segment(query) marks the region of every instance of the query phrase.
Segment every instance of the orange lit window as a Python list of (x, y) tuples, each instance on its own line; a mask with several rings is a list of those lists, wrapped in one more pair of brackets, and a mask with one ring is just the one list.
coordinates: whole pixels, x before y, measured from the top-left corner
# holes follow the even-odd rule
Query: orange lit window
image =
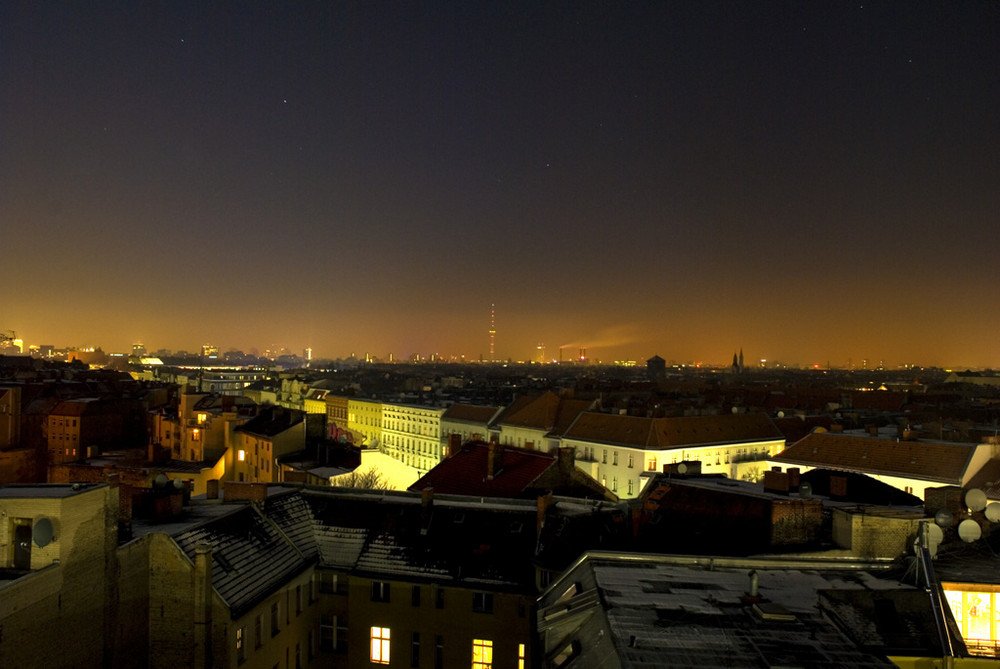
[(492, 640), (473, 639), (473, 650), (472, 669), (491, 669), (492, 665)]
[(390, 661), (390, 628), (384, 627), (371, 627), (371, 652), (370, 659), (372, 663), (388, 664)]
[(245, 461), (245, 456), (246, 454), (244, 450), (240, 449), (237, 453), (238, 460), (242, 462)]
[(518, 669), (525, 669), (525, 644), (518, 644)]
[(205, 413), (198, 413), (197, 416), (197, 421), (199, 425), (203, 425), (207, 420), (207, 414)]
[(192, 432), (192, 440), (195, 441), (199, 441), (200, 439), (200, 430), (198, 429), (193, 429)]
[(649, 471), (655, 471), (657, 462), (655, 457), (651, 457), (648, 461), (648, 467), (647, 467)]

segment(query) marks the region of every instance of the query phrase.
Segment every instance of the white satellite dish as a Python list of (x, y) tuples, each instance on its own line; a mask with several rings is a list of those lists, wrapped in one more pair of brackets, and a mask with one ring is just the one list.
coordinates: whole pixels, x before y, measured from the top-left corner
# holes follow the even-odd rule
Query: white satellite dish
[(677, 473), (682, 475), (687, 473), (688, 469), (687, 465), (684, 463), (680, 463), (677, 467)]
[(967, 543), (973, 542), (982, 537), (982, 531), (980, 525), (974, 519), (966, 519), (961, 522), (958, 527), (958, 533), (960, 538)]
[(933, 523), (927, 523), (927, 539), (930, 545), (940, 544), (943, 540), (944, 536), (943, 531), (939, 526)]
[(991, 522), (995, 523), (1000, 522), (1000, 503), (996, 502), (991, 502), (986, 506), (985, 513), (986, 518)]
[(985, 493), (981, 489), (973, 488), (966, 492), (965, 497), (966, 506), (973, 511), (980, 511), (986, 508), (988, 500)]

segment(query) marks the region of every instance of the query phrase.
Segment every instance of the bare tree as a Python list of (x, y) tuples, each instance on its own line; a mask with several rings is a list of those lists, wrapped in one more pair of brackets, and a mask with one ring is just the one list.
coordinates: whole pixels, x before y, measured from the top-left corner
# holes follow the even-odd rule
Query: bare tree
[(382, 490), (387, 490), (392, 489), (389, 480), (383, 476), (381, 472), (375, 467), (371, 467), (363, 472), (356, 469), (349, 474), (337, 479), (336, 484), (342, 487), (360, 488)]

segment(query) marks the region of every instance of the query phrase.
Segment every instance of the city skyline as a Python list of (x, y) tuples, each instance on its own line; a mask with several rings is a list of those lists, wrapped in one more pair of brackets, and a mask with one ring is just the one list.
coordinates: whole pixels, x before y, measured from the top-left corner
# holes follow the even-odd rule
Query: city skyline
[(244, 351), (270, 341), (297, 353), (309, 346), (318, 357), (431, 355), (489, 357), (489, 305), (496, 304), (495, 358), (530, 360), (540, 342), (554, 360), (560, 348), (605, 361), (649, 358), (722, 364), (742, 347), (749, 362), (765, 358), (805, 366), (884, 360), (886, 365), (1000, 367), (1000, 270), (987, 256), (998, 241), (1000, 58), (992, 38), (1000, 24), (998, 3), (900, 5), (673, 3), (466, 6), (303, 3), (294, 7), (180, 1), (161, 6), (55, 2), (0, 5), (0, 146), (0, 256), (9, 285), (0, 301), (0, 330), (15, 330), (26, 342), (128, 349), (138, 340), (158, 348), (196, 350), (208, 342)]

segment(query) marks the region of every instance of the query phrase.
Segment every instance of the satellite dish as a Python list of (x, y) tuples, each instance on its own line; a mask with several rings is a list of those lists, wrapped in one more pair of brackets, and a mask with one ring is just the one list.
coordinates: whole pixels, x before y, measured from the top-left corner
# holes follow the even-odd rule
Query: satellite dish
[(811, 498), (812, 494), (812, 488), (810, 483), (805, 482), (800, 484), (799, 489), (799, 494), (801, 498), (807, 499)]
[(938, 525), (931, 523), (927, 523), (927, 537), (928, 541), (931, 545), (940, 544), (944, 537), (943, 530)]
[(185, 486), (185, 482), (181, 479), (173, 479), (171, 482), (175, 490), (182, 490)]
[(680, 463), (677, 467), (677, 473), (680, 474), (685, 474), (688, 470), (688, 466), (684, 463)]
[(961, 522), (958, 527), (958, 533), (960, 538), (967, 543), (973, 542), (981, 538), (982, 534), (981, 526), (974, 519), (966, 519)]
[(53, 540), (54, 534), (53, 524), (49, 518), (43, 517), (34, 523), (33, 527), (32, 536), (34, 543), (41, 548), (49, 544)]
[(987, 505), (987, 498), (985, 493), (981, 489), (973, 488), (966, 492), (965, 497), (966, 506), (973, 511), (982, 511)]
[(784, 411), (778, 411), (777, 413), (777, 417), (780, 418), (784, 418), (785, 416), (785, 415)]
[(950, 511), (943, 509), (935, 513), (935, 523), (939, 526), (943, 528), (951, 527), (954, 522), (954, 516)]
[(988, 520), (995, 523), (1000, 522), (1000, 503), (996, 502), (991, 502), (986, 506), (985, 515)]
[(153, 481), (154, 488), (161, 489), (167, 485), (169, 480), (167, 476), (161, 473), (156, 476)]

